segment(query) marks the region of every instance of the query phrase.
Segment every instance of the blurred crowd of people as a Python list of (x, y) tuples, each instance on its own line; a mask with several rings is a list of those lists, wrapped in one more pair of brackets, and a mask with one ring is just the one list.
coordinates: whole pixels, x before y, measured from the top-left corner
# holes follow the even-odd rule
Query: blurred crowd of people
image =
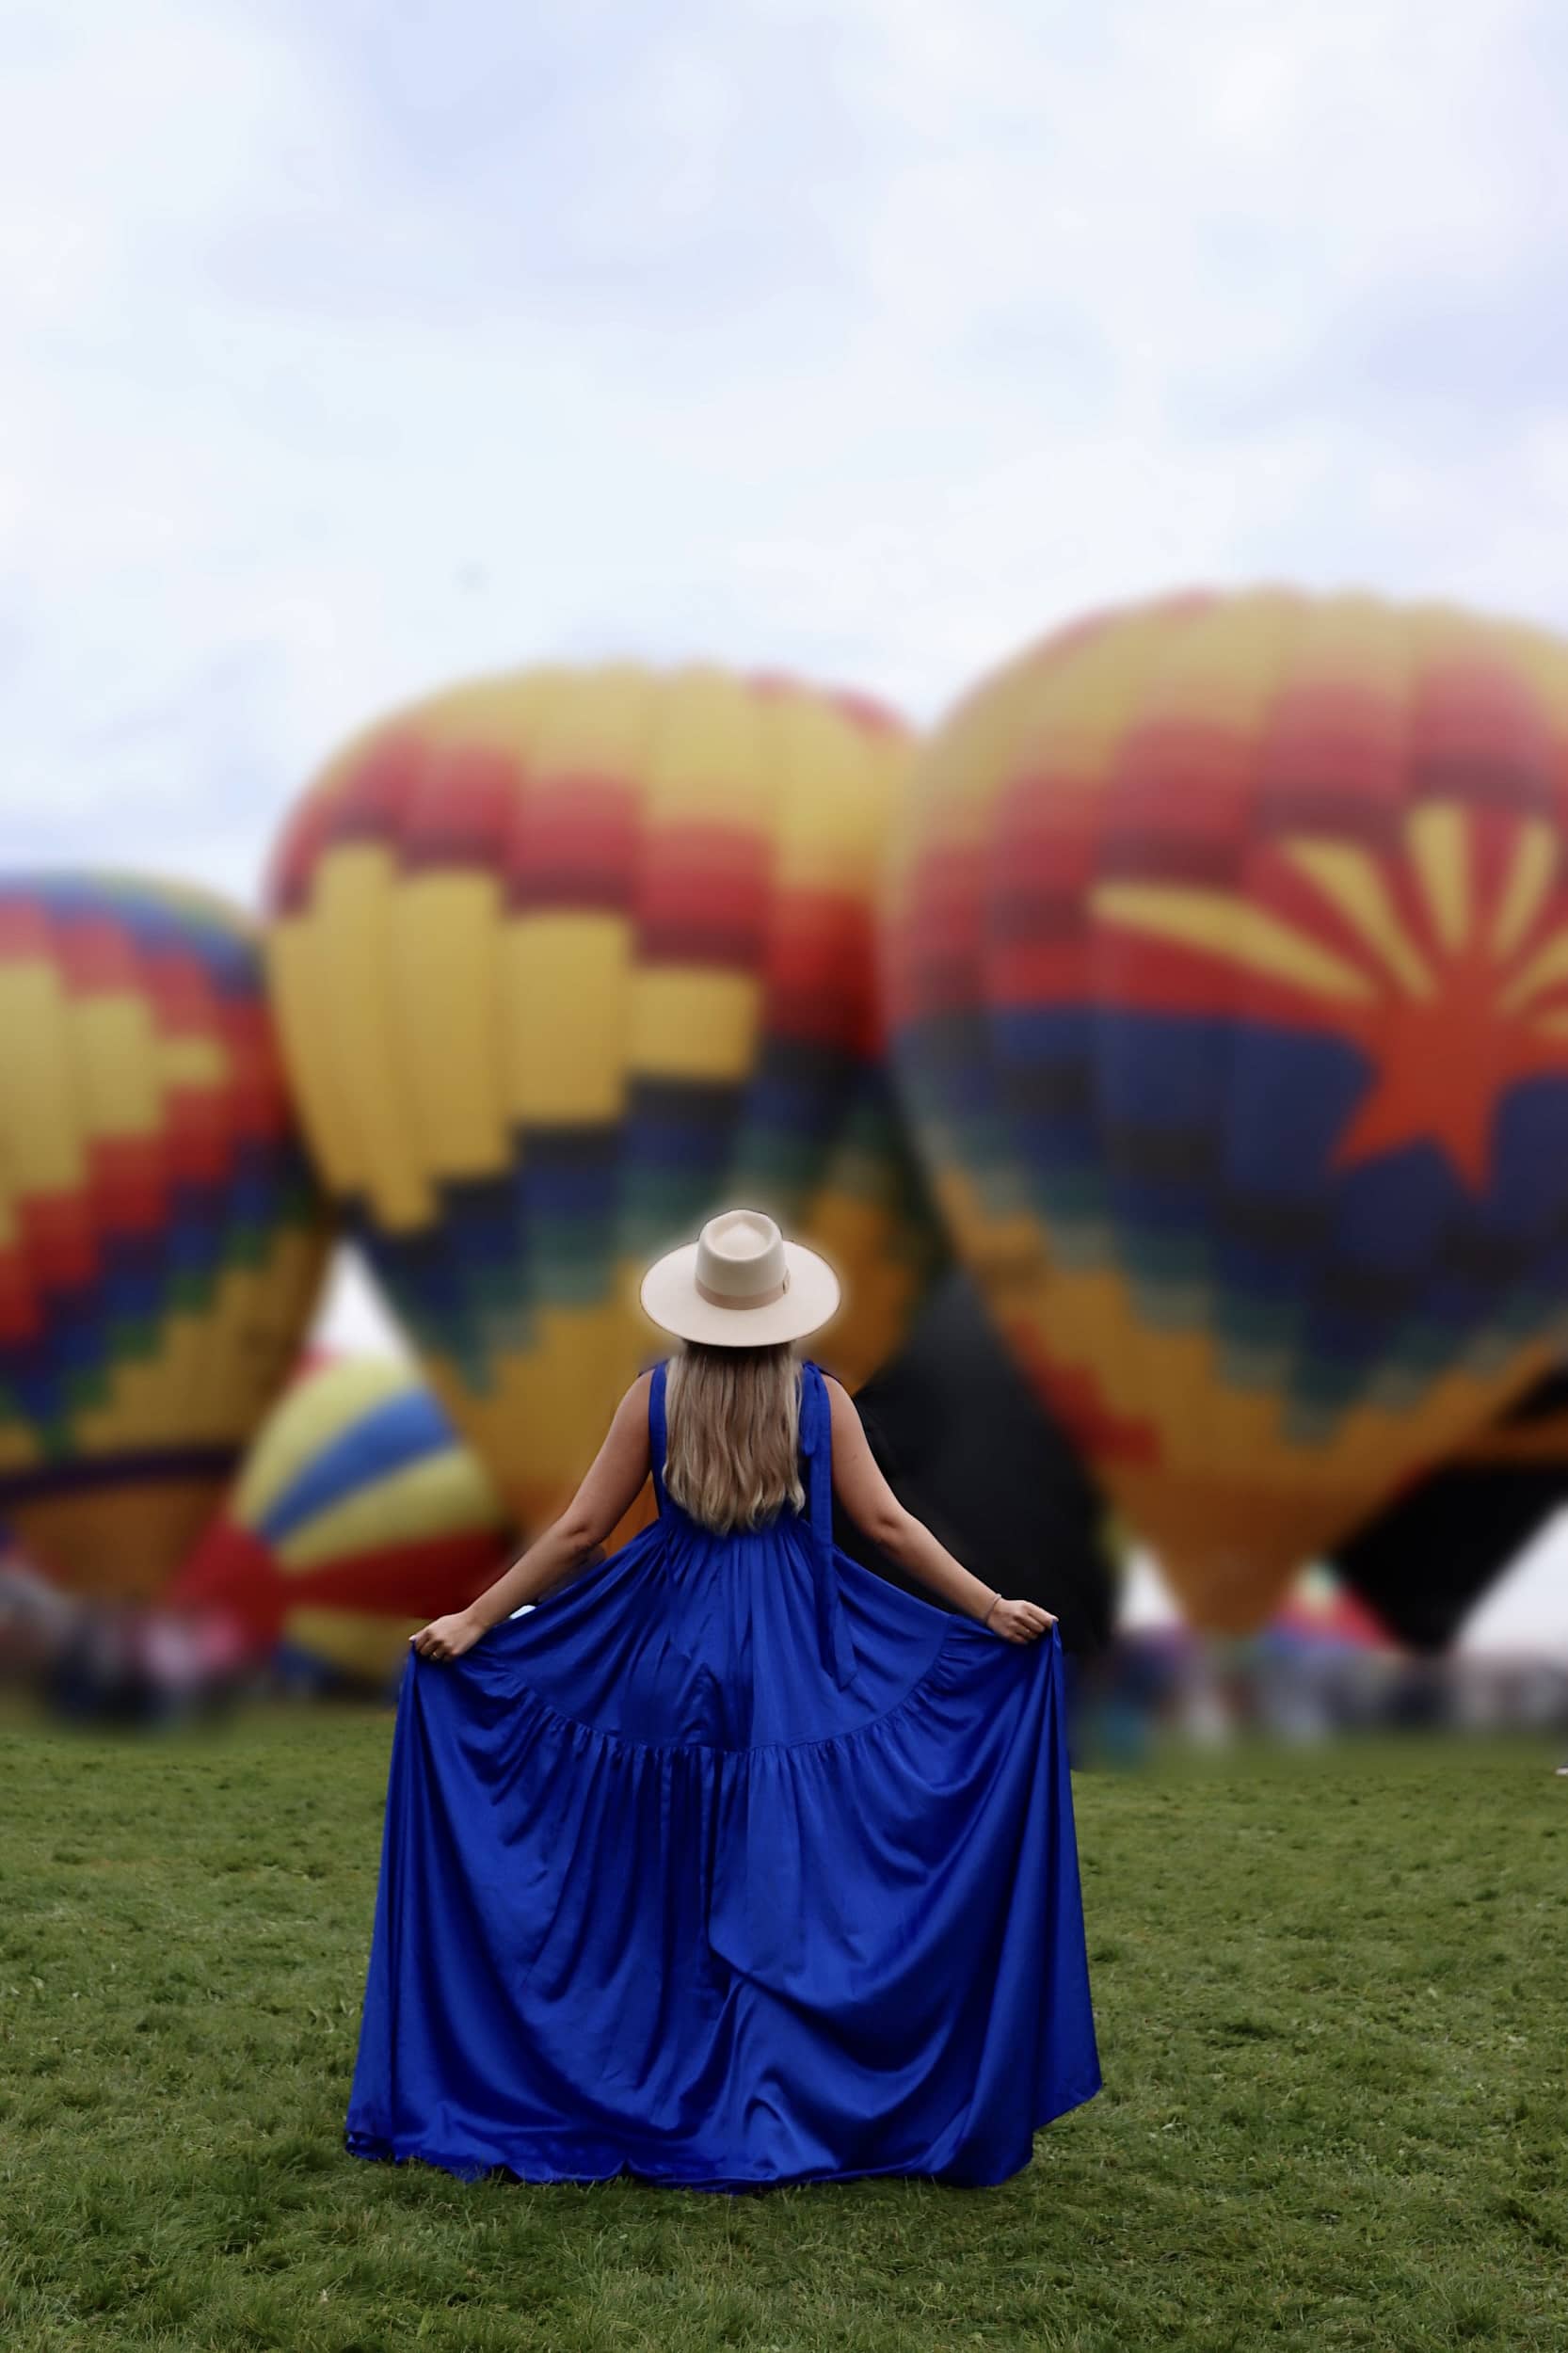
[(27, 1691), (56, 1719), (136, 1728), (178, 1724), (223, 1714), (237, 1696), (256, 1682), (256, 1666), (237, 1627), (220, 1614), (189, 1614), (132, 1605), (86, 1600), (62, 1592), (16, 1552), (0, 1553), (0, 1685)]
[(1568, 1657), (1451, 1653), (1437, 1657), (1330, 1641), (1284, 1640), (1267, 1633), (1248, 1641), (1206, 1641), (1176, 1627), (1120, 1634), (1098, 1657), (1078, 1662), (1074, 1696), (1075, 1740), (1080, 1762), (1141, 1762), (1165, 1742), (1211, 1749), (1248, 1735), (1304, 1747), (1345, 1735), (1424, 1730), (1468, 1734), (1531, 1731), (1568, 1740)]
[[(1568, 1741), (1568, 1657), (1530, 1655), (1419, 1657), (1390, 1646), (1272, 1631), (1247, 1641), (1203, 1640), (1178, 1625), (1120, 1631), (1102, 1647), (1083, 1649), (1072, 1659), (1071, 1698), (1075, 1758), (1086, 1765), (1139, 1762), (1167, 1744), (1214, 1748), (1249, 1734), (1301, 1746), (1355, 1733), (1416, 1730), (1539, 1732)], [(221, 1613), (88, 1601), (64, 1593), (15, 1551), (0, 1553), (0, 1685), (24, 1691), (56, 1720), (152, 1728), (219, 1717), (242, 1697), (349, 1695), (389, 1701), (396, 1689), (357, 1686), (282, 1648), (260, 1657), (236, 1624)]]

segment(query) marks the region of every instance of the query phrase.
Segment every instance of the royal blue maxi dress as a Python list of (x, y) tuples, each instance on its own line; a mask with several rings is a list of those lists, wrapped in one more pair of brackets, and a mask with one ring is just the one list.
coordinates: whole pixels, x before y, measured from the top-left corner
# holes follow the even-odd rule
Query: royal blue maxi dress
[(348, 2149), (364, 2158), (419, 2159), (467, 2179), (499, 2169), (525, 2181), (593, 2181), (619, 2175), (711, 2191), (882, 2173), (993, 2185), (1029, 2164), (1033, 2131), (1099, 2089), (1065, 1744), (1060, 1636), (1023, 1647), (896, 1588), (833, 1547), (828, 1397), (818, 1369), (802, 1368), (802, 1475), (808, 1503), (755, 1533), (717, 1537), (664, 1494), (664, 1367), (651, 1380), (649, 1437), (660, 1516), (635, 1539), (520, 1618), (501, 1622), (455, 1663), (409, 1657), (395, 1721), (373, 1943), (347, 2126)]

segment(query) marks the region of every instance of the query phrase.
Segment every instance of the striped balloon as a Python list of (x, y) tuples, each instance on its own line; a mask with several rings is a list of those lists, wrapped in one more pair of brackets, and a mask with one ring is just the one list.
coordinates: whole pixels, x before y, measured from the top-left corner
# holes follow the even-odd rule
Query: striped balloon
[(286, 1376), (314, 1300), (326, 1246), (326, 1215), (294, 1128), (264, 996), (258, 947), (242, 915), (216, 899), (151, 881), (58, 874), (0, 878), (0, 1518), (62, 1581), (80, 1591), (147, 1598), (159, 1589), (219, 1502), (252, 1431)]
[(1022, 1363), (1167, 1566), (1197, 1622), (1240, 1630), (1261, 1623), (1286, 1578), (1506, 1406), (1553, 1355), (1568, 1305), (1568, 646), (1537, 632), (1440, 610), (1266, 593), (1177, 600), (1096, 619), (1048, 641), (980, 687), (936, 736), (914, 778), (893, 880), (887, 966), (899, 1066), (954, 1232)]
[(303, 1373), (263, 1423), (236, 1490), (168, 1597), (178, 1607), (220, 1609), (241, 1626), (254, 1654), (282, 1653), (353, 1680), (380, 1686), (397, 1671), (410, 1633), (431, 1617), (461, 1607), (495, 1579), (509, 1557), (506, 1513), (486, 1472), (461, 1445), (437, 1401), (406, 1367), (378, 1360), (343, 1360), (314, 1366)]
[(460, 688), (376, 728), (340, 757), (306, 796), (281, 843), (272, 883), (271, 971), (286, 1051), (316, 1160), (419, 1348), (438, 1391), (527, 1525), (554, 1510), (591, 1457), (616, 1398), (654, 1345), (634, 1304), (634, 1276), (648, 1258), (730, 1203), (760, 1206), (832, 1257), (846, 1281), (847, 1311), (822, 1343), (827, 1361), (856, 1385), (897, 1344), (936, 1249), (898, 1126), (883, 1060), (875, 991), (873, 900), (885, 834), (908, 753), (903, 728), (865, 703), (701, 668), (669, 676), (612, 668), (531, 671)]

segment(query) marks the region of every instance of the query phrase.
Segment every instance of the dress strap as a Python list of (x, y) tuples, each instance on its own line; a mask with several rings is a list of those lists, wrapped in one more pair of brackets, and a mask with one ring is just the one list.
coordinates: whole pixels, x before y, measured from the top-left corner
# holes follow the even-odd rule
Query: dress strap
[(831, 1549), (833, 1539), (831, 1408), (822, 1373), (815, 1364), (808, 1361), (801, 1364), (801, 1451), (807, 1474), (808, 1515), (817, 1543)]
[(665, 1401), (667, 1360), (657, 1363), (652, 1371), (648, 1401), (648, 1419), (650, 1464), (657, 1505), (661, 1515), (664, 1515), (666, 1500), (664, 1477), (667, 1445), (667, 1430)]
[(820, 1369), (808, 1361), (801, 1365), (801, 1449), (808, 1496), (807, 1518), (811, 1531), (819, 1654), (840, 1688), (847, 1688), (856, 1676), (858, 1662), (842, 1607), (833, 1536), (831, 1406)]

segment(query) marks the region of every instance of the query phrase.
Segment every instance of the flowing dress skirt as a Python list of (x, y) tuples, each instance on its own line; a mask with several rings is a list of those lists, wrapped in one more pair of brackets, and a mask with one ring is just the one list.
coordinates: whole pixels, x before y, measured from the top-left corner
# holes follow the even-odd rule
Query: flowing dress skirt
[[(826, 1392), (807, 1366), (801, 1415), (808, 1507), (752, 1535), (715, 1538), (659, 1494), (660, 1518), (619, 1552), (449, 1664), (409, 1657), (394, 1728), (374, 1936), (346, 2137), (356, 2155), (424, 2161), (468, 2179), (499, 2168), (528, 2181), (591, 2181), (620, 2174), (713, 2191), (814, 2179), (908, 2172), (973, 2185), (1000, 2182), (1029, 2163), (1033, 2132), (1099, 2089), (1066, 1754), (1060, 1638), (1023, 1648), (897, 1589), (832, 1548)], [(661, 1367), (650, 1408), (655, 1466), (664, 1454)]]

